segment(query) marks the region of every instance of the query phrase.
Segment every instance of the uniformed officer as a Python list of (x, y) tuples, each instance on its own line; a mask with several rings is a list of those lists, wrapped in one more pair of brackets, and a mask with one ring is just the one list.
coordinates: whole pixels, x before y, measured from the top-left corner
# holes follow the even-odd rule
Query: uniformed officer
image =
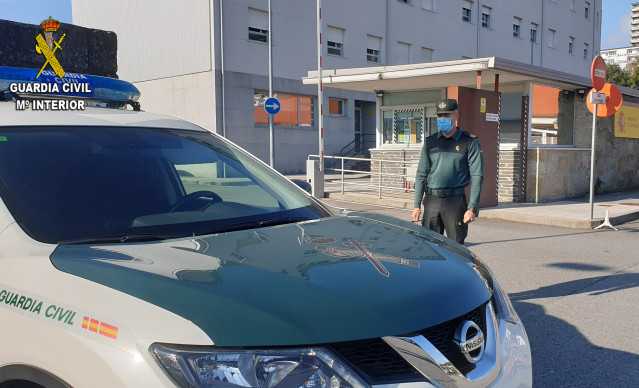
[[(483, 182), (483, 156), (478, 139), (457, 127), (459, 115), (457, 101), (453, 99), (444, 99), (439, 101), (436, 108), (438, 132), (427, 137), (422, 150), (416, 174), (413, 220), (418, 221), (421, 213), (420, 206), (423, 199), (424, 211), (422, 224), (441, 234), (445, 231), (447, 236), (462, 245), (467, 235), (468, 223), (475, 220)], [(465, 187), (471, 182), (470, 201), (466, 200)]]

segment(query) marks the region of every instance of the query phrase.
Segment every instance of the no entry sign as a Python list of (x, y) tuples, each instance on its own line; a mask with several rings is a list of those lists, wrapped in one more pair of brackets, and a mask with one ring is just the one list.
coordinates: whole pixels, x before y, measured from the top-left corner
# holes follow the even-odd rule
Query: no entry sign
[(591, 78), (593, 86), (596, 91), (600, 91), (604, 86), (606, 82), (606, 66), (604, 61), (601, 56), (596, 56), (593, 60), (591, 68)]

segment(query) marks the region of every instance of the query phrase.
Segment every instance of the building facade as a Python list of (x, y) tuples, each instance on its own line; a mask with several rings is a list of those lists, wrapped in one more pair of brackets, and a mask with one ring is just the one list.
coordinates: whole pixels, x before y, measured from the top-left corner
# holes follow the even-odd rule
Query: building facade
[[(269, 26), (268, 0), (213, 0), (134, 2), (126, 1), (72, 0), (73, 24), (113, 31), (118, 35), (118, 76), (134, 83), (142, 91), (141, 103), (144, 110), (172, 115), (192, 121), (237, 143), (267, 162), (269, 158), (269, 125), (262, 105), (269, 92), (268, 39), (272, 40), (273, 94), (282, 102), (282, 111), (275, 117), (275, 168), (284, 173), (304, 172), (307, 155), (318, 153), (318, 117), (317, 86), (303, 84), (301, 79), (317, 66), (316, 25), (316, 1), (272, 0), (270, 31)], [(601, 0), (324, 0), (322, 13), (324, 42), (322, 67), (329, 69), (388, 66), (447, 61), (494, 56), (545, 69), (588, 77), (593, 57), (600, 53)], [(325, 154), (334, 156), (351, 151), (363, 153), (371, 148), (401, 147), (421, 139), (433, 109), (417, 113), (409, 105), (399, 116), (411, 126), (414, 121), (423, 127), (419, 136), (377, 136), (375, 110), (377, 96), (370, 92), (330, 88), (328, 84), (324, 92)], [(429, 99), (441, 98), (444, 89), (431, 89)], [(520, 96), (524, 93), (524, 85), (507, 89)], [(398, 99), (388, 102), (395, 105), (407, 105)]]
[(631, 46), (639, 46), (639, 2), (634, 2), (636, 3), (632, 3), (631, 24)]
[(639, 47), (631, 46), (629, 47), (607, 49), (601, 50), (601, 55), (604, 60), (606, 64), (617, 65), (620, 69), (625, 69), (628, 64), (632, 61), (639, 59)]

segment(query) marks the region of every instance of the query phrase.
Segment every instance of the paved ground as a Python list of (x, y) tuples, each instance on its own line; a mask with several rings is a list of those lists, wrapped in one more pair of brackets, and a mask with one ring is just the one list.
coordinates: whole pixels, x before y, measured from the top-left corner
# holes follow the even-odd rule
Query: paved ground
[[(639, 310), (637, 306), (639, 296), (639, 220), (617, 225), (619, 230), (603, 229), (598, 230), (578, 229), (548, 225), (500, 220), (481, 217), (471, 224), (466, 245), (489, 265), (510, 297), (527, 330), (533, 355), (533, 378), (535, 387), (639, 387)], [(404, 219), (410, 218), (410, 210), (370, 204), (361, 204), (324, 199), (324, 202), (334, 206), (381, 213)], [(549, 204), (558, 212), (567, 209), (566, 217), (577, 217), (570, 212), (571, 204)], [(636, 197), (621, 200), (637, 201)], [(590, 212), (587, 200), (585, 211)]]

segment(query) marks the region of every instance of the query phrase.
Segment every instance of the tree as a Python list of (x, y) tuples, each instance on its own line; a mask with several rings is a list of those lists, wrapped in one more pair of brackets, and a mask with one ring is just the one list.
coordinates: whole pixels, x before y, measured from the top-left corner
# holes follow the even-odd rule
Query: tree
[[(613, 84), (629, 87), (633, 87), (631, 79), (631, 74), (627, 70), (621, 69), (618, 65), (614, 64), (606, 64), (607, 82)], [(633, 73), (637, 73), (636, 71)]]

